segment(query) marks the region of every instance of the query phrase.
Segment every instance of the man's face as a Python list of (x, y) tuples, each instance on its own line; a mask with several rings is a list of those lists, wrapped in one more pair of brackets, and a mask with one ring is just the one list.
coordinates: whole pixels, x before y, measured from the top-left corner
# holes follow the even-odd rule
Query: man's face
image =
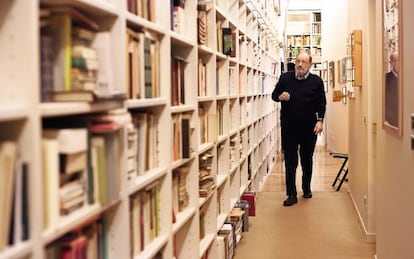
[(304, 53), (298, 55), (295, 61), (295, 70), (298, 75), (303, 76), (308, 72), (311, 66), (311, 64), (309, 61), (309, 55), (308, 55)]

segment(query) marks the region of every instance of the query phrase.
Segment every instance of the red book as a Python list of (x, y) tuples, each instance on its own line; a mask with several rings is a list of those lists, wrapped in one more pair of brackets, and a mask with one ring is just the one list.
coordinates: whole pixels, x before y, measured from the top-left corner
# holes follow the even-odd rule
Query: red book
[(85, 236), (81, 235), (80, 235), (71, 240), (65, 241), (64, 242), (61, 247), (60, 255), (60, 259), (86, 259), (87, 257), (87, 252), (88, 240)]
[(109, 133), (114, 132), (122, 127), (119, 123), (111, 121), (112, 122), (105, 122), (94, 124), (91, 127), (91, 132), (94, 133)]
[(246, 192), (242, 194), (241, 199), (242, 200), (246, 200), (249, 204), (249, 216), (255, 216), (255, 193), (253, 192)]

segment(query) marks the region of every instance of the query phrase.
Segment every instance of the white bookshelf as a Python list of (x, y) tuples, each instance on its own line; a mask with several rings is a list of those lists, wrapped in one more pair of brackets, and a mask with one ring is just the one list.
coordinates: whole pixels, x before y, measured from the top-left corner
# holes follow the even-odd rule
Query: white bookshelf
[[(197, 12), (197, 0), (186, 0), (178, 30), (173, 30), (172, 15), (164, 0), (149, 1), (154, 8), (151, 19), (128, 11), (128, 1), (102, 0), (34, 0), (9, 0), (0, 2), (0, 14), (3, 18), (0, 23), (0, 80), (3, 84), (0, 99), (0, 143), (11, 140), (17, 147), (17, 160), (28, 164), (28, 198), (29, 238), (0, 248), (0, 258), (14, 258), (37, 259), (46, 258), (51, 246), (70, 233), (80, 233), (89, 227), (104, 223), (105, 250), (108, 258), (208, 258), (219, 258), (217, 232), (223, 227), (233, 207), (245, 191), (259, 191), (280, 150), (279, 123), (279, 106), (271, 100), (271, 93), (280, 73), (279, 45), (275, 36), (274, 1), (236, 0), (212, 1), (206, 14), (207, 44), (198, 43)], [(64, 217), (59, 217), (56, 225), (46, 228), (47, 203), (43, 197), (48, 187), (44, 181), (42, 142), (42, 132), (49, 125), (59, 121), (61, 128), (72, 127), (71, 121), (86, 116), (103, 113), (123, 107), (136, 120), (143, 114), (150, 117), (151, 124), (149, 141), (154, 140), (156, 157), (131, 180), (129, 175), (130, 129), (125, 125), (104, 136), (105, 143), (112, 147), (106, 152), (113, 152), (114, 182), (107, 183), (108, 190), (119, 181), (119, 189), (115, 189), (115, 197), (106, 203), (98, 199)], [(99, 25), (97, 44), (104, 45), (104, 52), (99, 52), (99, 60), (109, 60), (109, 68), (103, 63), (98, 75), (106, 84), (100, 86), (106, 91), (126, 94), (127, 99), (111, 99), (95, 102), (42, 102), (41, 92), (42, 82), (40, 49), (42, 36), (39, 18), (42, 7), (67, 5), (81, 12)], [(127, 30), (149, 35), (155, 42), (159, 57), (152, 83), (160, 88), (151, 96), (133, 96), (130, 92), (128, 37)], [(154, 235), (144, 241), (145, 245), (133, 257), (130, 252), (137, 249), (131, 241), (138, 228), (134, 219), (134, 199), (141, 195), (156, 195), (156, 230)], [(189, 129), (189, 156), (174, 156), (174, 118), (188, 118)], [(173, 211), (174, 171), (183, 167), (189, 168), (184, 184), (188, 195), (187, 206), (182, 211)], [(212, 153), (211, 173), (216, 187), (205, 197), (199, 196), (199, 158), (207, 153)], [(177, 57), (183, 60), (183, 103), (173, 103), (173, 81), (172, 64)], [(234, 52), (230, 55), (223, 54), (218, 42), (222, 28), (230, 28), (234, 35)], [(199, 94), (199, 61), (204, 65), (205, 90)], [(207, 129), (202, 129), (200, 111), (207, 115)], [(137, 167), (149, 154), (138, 156)], [(146, 137), (138, 135), (139, 141)]]
[(318, 71), (321, 67), (323, 54), (322, 49), (322, 14), (320, 10), (311, 9), (297, 10), (292, 9), (287, 11), (287, 29), (286, 56), (288, 62), (290, 61), (294, 62), (296, 56), (300, 51), (305, 51), (312, 55), (313, 59), (313, 67)]

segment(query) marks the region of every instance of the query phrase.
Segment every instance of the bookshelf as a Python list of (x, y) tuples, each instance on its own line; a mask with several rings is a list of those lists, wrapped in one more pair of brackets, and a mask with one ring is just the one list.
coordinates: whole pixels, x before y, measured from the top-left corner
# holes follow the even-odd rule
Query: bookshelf
[(305, 51), (311, 54), (313, 58), (313, 67), (315, 71), (320, 70), (322, 65), (322, 18), (320, 10), (288, 10), (287, 14), (286, 49), (286, 62), (294, 62), (296, 55), (302, 51)]
[[(3, 93), (0, 97), (0, 165), (12, 187), (2, 194), (2, 223), (11, 229), (1, 228), (0, 258), (59, 258), (65, 246), (65, 253), (86, 252), (90, 258), (217, 258), (223, 253), (221, 243), (229, 237), (218, 232), (228, 233), (230, 213), (245, 192), (259, 192), (280, 150), (278, 105), (272, 101), (270, 95), (278, 78), (280, 69), (279, 45), (274, 34), (274, 1), (230, 0), (208, 1), (171, 1), (171, 8), (160, 8), (166, 1), (65, 0), (61, 1), (43, 0), (31, 1), (17, 0), (0, 2), (0, 13), (4, 18), (0, 23), (1, 68), (0, 77)], [(63, 98), (76, 98), (63, 102), (54, 101), (56, 91), (72, 92), (76, 90), (92, 100), (82, 102), (79, 95)], [(205, 179), (200, 179), (201, 172), (208, 173)]]

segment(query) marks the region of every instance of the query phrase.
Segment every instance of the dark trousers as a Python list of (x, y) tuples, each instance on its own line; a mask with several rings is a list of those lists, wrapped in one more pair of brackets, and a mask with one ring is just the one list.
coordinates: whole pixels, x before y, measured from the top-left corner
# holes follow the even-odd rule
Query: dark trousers
[(292, 134), (292, 132), (282, 130), (282, 147), (284, 151), (285, 167), (285, 171), (286, 193), (289, 196), (294, 195), (292, 196), (297, 196), (296, 183), (296, 171), (298, 164), (298, 153), (299, 153), (302, 170), (302, 189), (305, 194), (311, 192), (311, 183), (313, 168), (313, 156), (315, 145), (316, 145), (317, 135), (312, 131), (305, 133), (303, 132), (299, 134)]

